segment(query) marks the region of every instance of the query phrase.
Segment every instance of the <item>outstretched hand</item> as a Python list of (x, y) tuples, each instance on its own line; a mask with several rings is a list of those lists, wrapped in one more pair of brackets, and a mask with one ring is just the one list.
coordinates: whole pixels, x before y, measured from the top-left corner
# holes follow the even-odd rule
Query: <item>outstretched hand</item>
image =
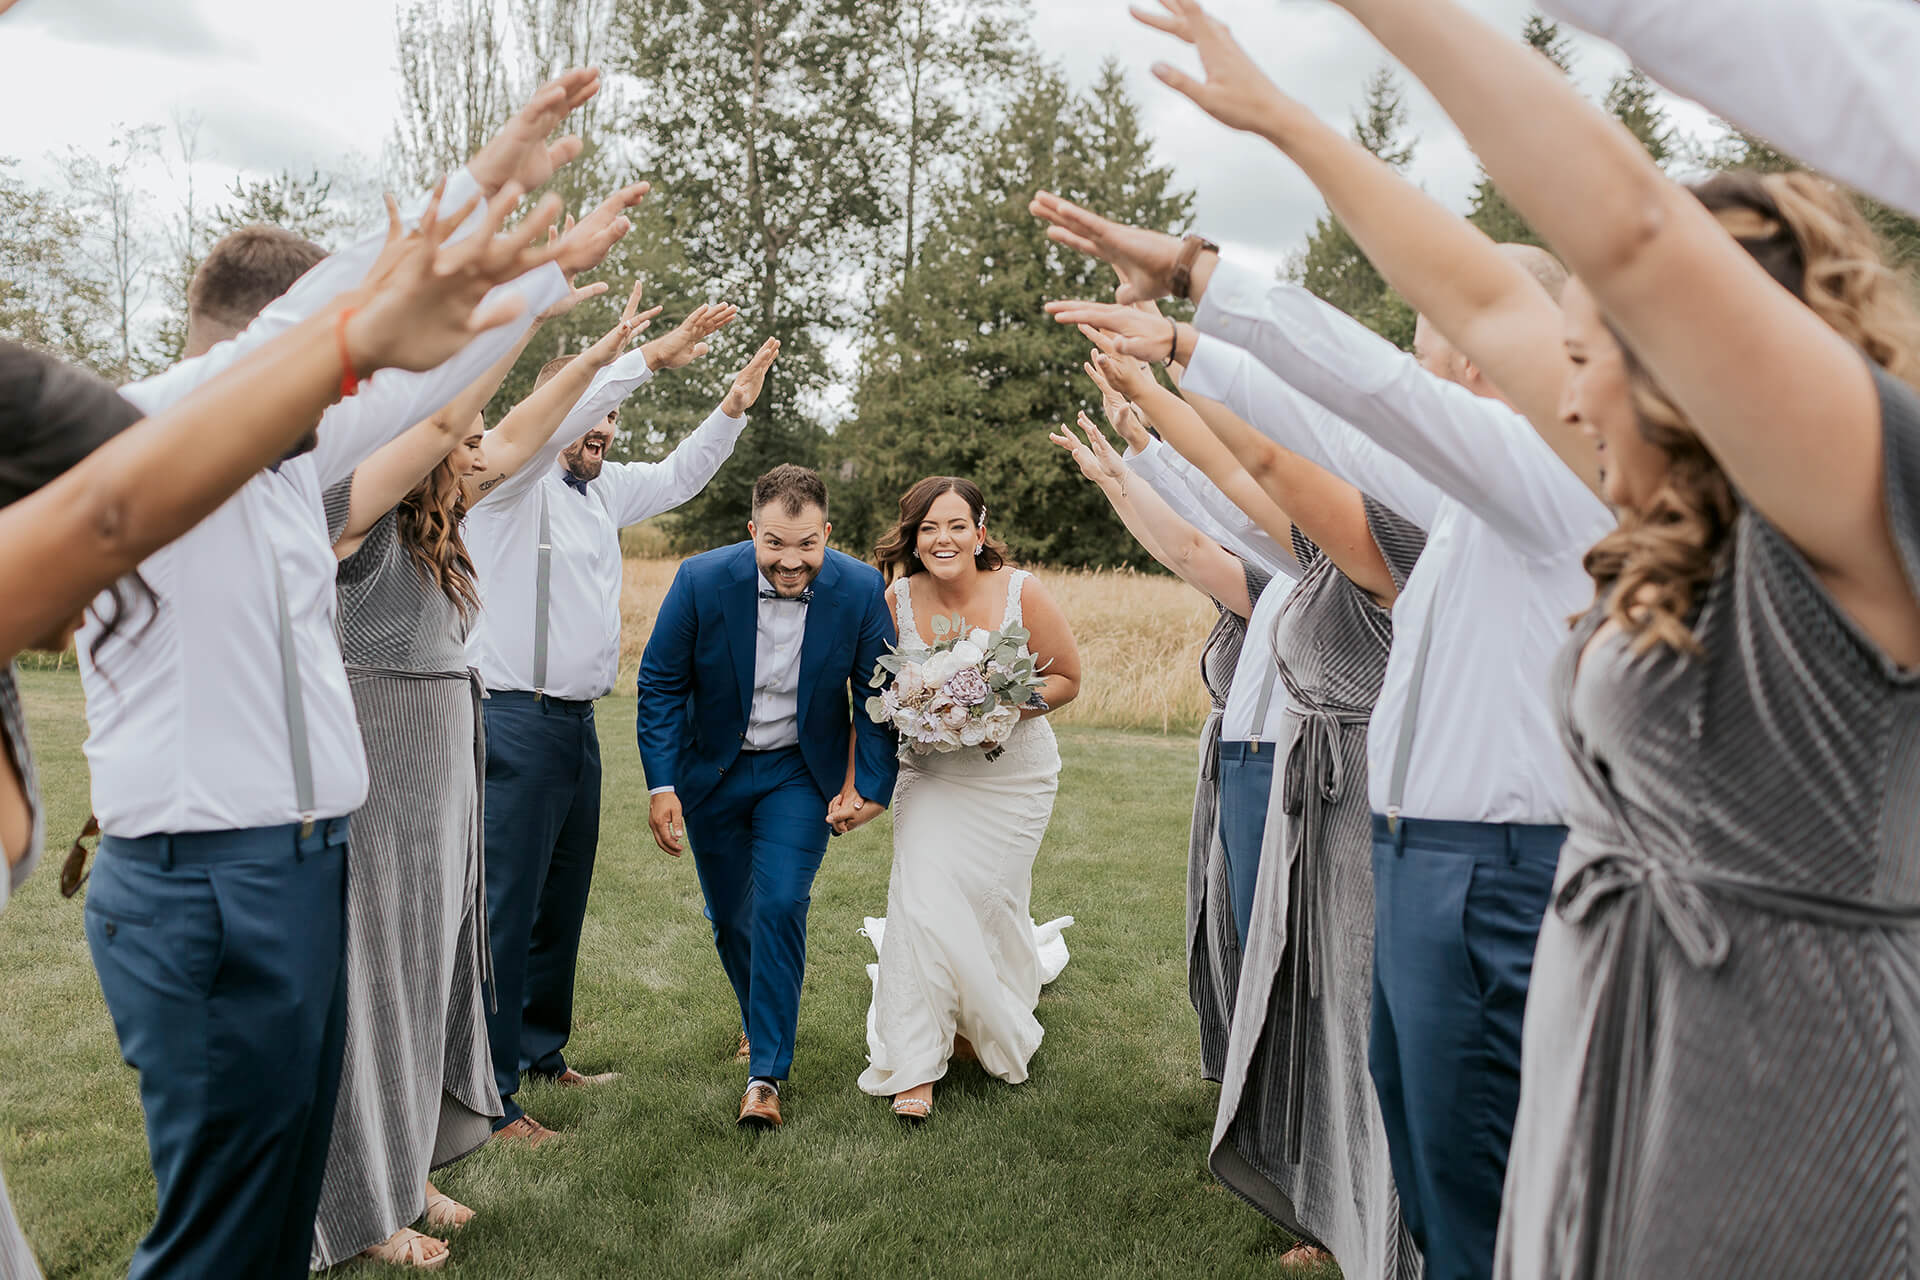
[(1148, 361), (1164, 361), (1180, 346), (1178, 325), (1166, 316), (1132, 306), (1113, 303), (1062, 300), (1045, 303), (1045, 309), (1057, 322), (1103, 332), (1111, 346), (1111, 353)]
[(636, 283), (616, 325), (581, 354), (580, 358), (593, 368), (603, 368), (618, 358), (632, 340), (647, 329), (663, 308), (656, 306), (644, 312), (639, 311), (645, 281)]
[(775, 338), (767, 338), (747, 364), (735, 377), (722, 403), (721, 411), (731, 417), (741, 417), (756, 401), (762, 390), (765, 378), (780, 350), (780, 341)]
[(610, 195), (577, 223), (571, 223), (562, 237), (557, 263), (569, 277), (599, 267), (615, 244), (631, 230), (631, 221), (624, 215), (625, 211), (641, 203), (650, 191), (650, 184), (643, 181), (627, 185)]
[(536, 246), (541, 228), (549, 226), (558, 206), (558, 197), (548, 196), (515, 229), (502, 231), (502, 224), (521, 197), (517, 184), (510, 182), (488, 203), (480, 230), (450, 245), (445, 242), (473, 210), (472, 200), (447, 218), (439, 215), (440, 189), (435, 192), (416, 229), (407, 230), (390, 195), (386, 199), (389, 224), (387, 241), (364, 285), (347, 300), (354, 310), (344, 334), (353, 368), (364, 375), (384, 366), (420, 371), (433, 368), (463, 348), (476, 334), (510, 321), (525, 309), (524, 299), (508, 297), (484, 304), (488, 291), (553, 259), (555, 245)]
[(1123, 225), (1104, 218), (1051, 193), (1043, 191), (1034, 196), (1028, 208), (1033, 215), (1048, 223), (1048, 238), (1067, 247), (1109, 263), (1121, 276), (1120, 300), (1124, 302), (1151, 300), (1171, 293), (1173, 272), (1180, 252), (1180, 239), (1167, 234)]
[(655, 370), (681, 368), (709, 352), (710, 346), (705, 340), (733, 321), (738, 314), (738, 308), (730, 304), (702, 304), (691, 312), (672, 331), (648, 344), (644, 348), (649, 366)]
[(566, 116), (592, 98), (601, 87), (598, 69), (578, 68), (568, 70), (541, 86), (505, 127), (468, 161), (467, 168), (486, 195), (492, 196), (512, 181), (528, 191), (546, 182), (555, 171), (579, 156), (583, 143), (578, 136), (569, 135), (549, 144), (547, 138)]
[(1130, 11), (1136, 20), (1192, 45), (1200, 56), (1204, 79), (1197, 79), (1163, 61), (1153, 64), (1155, 77), (1189, 98), (1218, 121), (1235, 129), (1258, 132), (1274, 123), (1275, 117), (1298, 106), (1264, 74), (1234, 39), (1225, 24), (1210, 16), (1195, 0), (1158, 0), (1158, 10), (1134, 4)]
[[(1080, 324), (1078, 329), (1096, 346), (1088, 362), (1098, 375), (1098, 380), (1111, 386), (1128, 401), (1137, 401), (1159, 387), (1146, 362), (1120, 351), (1116, 335), (1087, 324)], [(1153, 312), (1144, 314), (1177, 333), (1177, 326)]]

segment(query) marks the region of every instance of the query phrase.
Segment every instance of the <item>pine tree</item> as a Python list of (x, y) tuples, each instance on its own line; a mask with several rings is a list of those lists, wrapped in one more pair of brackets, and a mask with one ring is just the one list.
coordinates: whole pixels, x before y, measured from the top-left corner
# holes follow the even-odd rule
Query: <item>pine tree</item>
[(1673, 127), (1651, 81), (1637, 68), (1632, 68), (1616, 78), (1609, 87), (1604, 103), (1606, 109), (1636, 137), (1656, 163), (1664, 167), (1675, 156), (1675, 140)]
[[(1541, 239), (1517, 212), (1483, 171), (1473, 196), (1468, 217), (1473, 224), (1498, 243), (1518, 243), (1542, 245)], [(1527, 20), (1522, 33), (1523, 40), (1565, 74), (1571, 76), (1572, 60), (1571, 39), (1561, 32), (1558, 24), (1538, 14), (1532, 14)]]
[(1034, 190), (1047, 188), (1130, 224), (1181, 229), (1191, 216), (1191, 195), (1174, 189), (1170, 168), (1156, 163), (1119, 69), (1110, 62), (1091, 91), (1076, 97), (1052, 71), (1035, 69), (999, 125), (969, 152), (966, 181), (944, 198), (924, 236), (911, 288), (894, 292), (882, 305), (864, 361), (855, 418), (835, 432), (832, 475), (836, 542), (863, 553), (895, 515), (899, 494), (927, 474), (963, 474), (981, 484), (990, 507), (990, 525), (1020, 560), (1075, 564), (1145, 564), (1145, 558), (1101, 499), (1045, 437), (1082, 408), (1097, 412), (1097, 397), (1078, 369), (1089, 349), (1083, 336), (1050, 320), (1041, 307), (1049, 298), (1110, 296), (1115, 282), (1110, 268), (1053, 244), (1026, 208)]
[[(1287, 264), (1285, 276), (1405, 349), (1411, 348), (1415, 323), (1414, 311), (1388, 285), (1339, 220), (1329, 211), (1320, 216), (1304, 250)], [(1356, 115), (1352, 135), (1362, 146), (1395, 169), (1404, 171), (1413, 158), (1416, 139), (1404, 136), (1409, 116), (1397, 77), (1384, 65), (1369, 78), (1362, 106)]]

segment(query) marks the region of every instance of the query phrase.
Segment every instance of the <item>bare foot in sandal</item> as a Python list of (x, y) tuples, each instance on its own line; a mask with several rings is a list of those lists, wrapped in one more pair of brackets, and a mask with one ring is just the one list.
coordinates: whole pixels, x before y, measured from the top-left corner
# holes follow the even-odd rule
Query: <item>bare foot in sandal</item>
[(450, 1257), (450, 1249), (447, 1243), (409, 1228), (401, 1228), (382, 1243), (362, 1251), (362, 1257), (391, 1265), (428, 1269), (436, 1269), (444, 1265)]
[(452, 1230), (466, 1225), (474, 1215), (474, 1210), (445, 1195), (429, 1181), (425, 1185), (425, 1200), (424, 1219), (429, 1227), (439, 1230)]
[(1302, 1242), (1291, 1249), (1279, 1259), (1278, 1266), (1285, 1270), (1302, 1269), (1330, 1264), (1333, 1260), (1332, 1255), (1325, 1250)]

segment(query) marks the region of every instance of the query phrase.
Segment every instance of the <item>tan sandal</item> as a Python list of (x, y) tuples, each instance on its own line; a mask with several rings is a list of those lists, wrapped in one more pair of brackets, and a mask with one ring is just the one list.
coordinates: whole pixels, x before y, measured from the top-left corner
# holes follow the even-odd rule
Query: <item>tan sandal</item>
[(897, 1097), (892, 1102), (891, 1107), (893, 1114), (903, 1119), (917, 1124), (929, 1120), (933, 1106), (931, 1099)]
[(465, 1226), (474, 1216), (474, 1210), (441, 1192), (429, 1182), (426, 1186), (424, 1219), (428, 1226), (438, 1230), (453, 1230)]
[[(446, 1264), (450, 1257), (450, 1247), (444, 1242), (409, 1228), (401, 1228), (383, 1242), (363, 1251), (359, 1256), (390, 1265), (412, 1267), (420, 1269), (436, 1269)], [(438, 1253), (428, 1251), (437, 1247)]]
[(1310, 1244), (1302, 1243), (1292, 1248), (1278, 1260), (1278, 1268), (1286, 1270), (1291, 1270), (1323, 1266), (1333, 1262), (1333, 1256), (1324, 1249)]

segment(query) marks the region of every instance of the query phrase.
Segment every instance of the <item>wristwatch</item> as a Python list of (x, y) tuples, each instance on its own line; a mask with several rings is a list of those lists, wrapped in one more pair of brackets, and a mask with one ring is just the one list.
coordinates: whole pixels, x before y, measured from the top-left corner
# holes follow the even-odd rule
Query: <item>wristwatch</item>
[(1189, 234), (1183, 239), (1180, 251), (1171, 276), (1171, 291), (1174, 297), (1184, 300), (1189, 300), (1192, 267), (1202, 252), (1219, 252), (1219, 245), (1197, 234)]

